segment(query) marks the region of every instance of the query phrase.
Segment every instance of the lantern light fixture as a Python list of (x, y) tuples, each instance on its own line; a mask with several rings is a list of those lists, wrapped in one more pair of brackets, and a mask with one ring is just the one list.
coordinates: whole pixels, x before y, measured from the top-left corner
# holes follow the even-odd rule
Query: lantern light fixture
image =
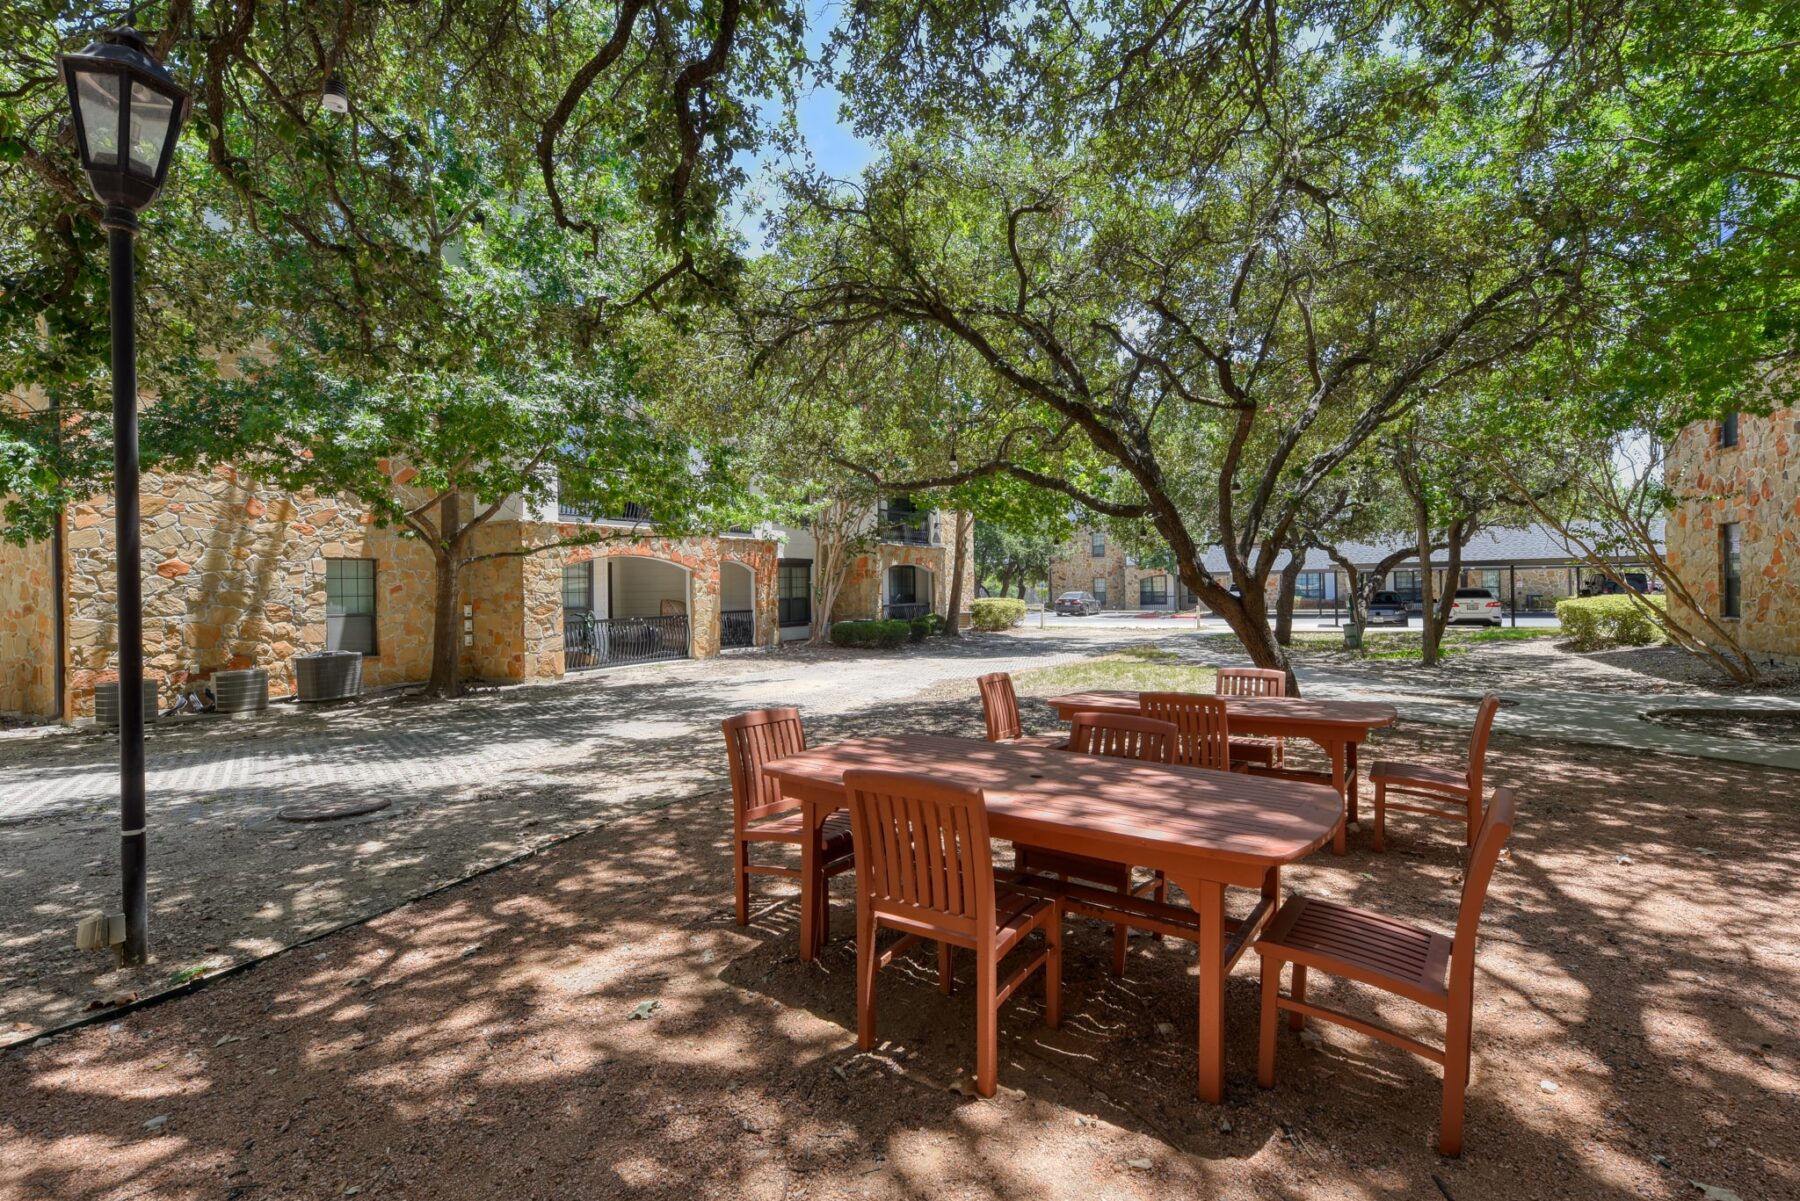
[(95, 195), (107, 206), (107, 223), (135, 224), (135, 214), (153, 202), (165, 182), (179, 134), (191, 106), (191, 97), (151, 54), (142, 37), (134, 29), (125, 26), (105, 33), (81, 51), (56, 56), (68, 92), (79, 156)]
[(350, 108), (348, 91), (342, 80), (336, 74), (326, 77), (321, 89), (321, 107), (328, 112), (340, 115), (347, 114)]

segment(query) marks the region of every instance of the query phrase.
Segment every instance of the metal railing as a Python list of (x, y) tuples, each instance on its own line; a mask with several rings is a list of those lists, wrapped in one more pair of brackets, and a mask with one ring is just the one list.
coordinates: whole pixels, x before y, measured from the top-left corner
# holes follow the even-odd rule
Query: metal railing
[(625, 503), (622, 514), (601, 514), (588, 507), (559, 500), (558, 507), (559, 518), (567, 521), (634, 523), (645, 523), (651, 520), (648, 507), (637, 503)]
[(601, 619), (586, 610), (564, 609), (565, 670), (576, 670), (617, 664), (686, 658), (688, 651), (689, 631), (687, 615)]
[(932, 605), (928, 603), (898, 602), (884, 605), (884, 616), (889, 619), (912, 620), (929, 615), (932, 611)]
[(720, 611), (720, 648), (751, 647), (755, 645), (754, 610)]
[(932, 511), (904, 510), (884, 507), (879, 510), (878, 519), (879, 536), (884, 542), (914, 545), (934, 545), (938, 542), (935, 515)]

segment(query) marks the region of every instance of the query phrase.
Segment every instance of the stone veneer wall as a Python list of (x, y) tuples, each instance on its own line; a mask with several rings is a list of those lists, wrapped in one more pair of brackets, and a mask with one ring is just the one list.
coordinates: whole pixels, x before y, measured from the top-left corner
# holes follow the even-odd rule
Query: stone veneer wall
[(1678, 495), (1696, 497), (1679, 505), (1666, 527), (1667, 553), (1673, 569), (1697, 592), (1714, 615), (1720, 612), (1722, 583), (1719, 526), (1739, 522), (1741, 595), (1739, 637), (1746, 650), (1790, 662), (1800, 661), (1800, 465), (1792, 453), (1800, 448), (1800, 407), (1788, 407), (1764, 417), (1741, 415), (1737, 446), (1720, 447), (1718, 422), (1699, 422), (1678, 434), (1669, 456), (1669, 485)]
[[(147, 675), (167, 687), (205, 678), (216, 670), (256, 666), (268, 669), (272, 696), (292, 691), (292, 656), (325, 648), (326, 558), (374, 558), (377, 562), (377, 654), (365, 662), (364, 683), (372, 687), (424, 679), (429, 673), (434, 565), (427, 549), (376, 525), (341, 499), (262, 487), (223, 467), (207, 476), (148, 473), (142, 481), (145, 667)], [(93, 685), (116, 677), (116, 606), (113, 507), (108, 497), (70, 507), (66, 539), (69, 645), (66, 715), (91, 715)]]
[(49, 542), (21, 547), (0, 541), (0, 712), (52, 717), (57, 714), (54, 673), (55, 646), (53, 568)]
[[(882, 544), (871, 554), (859, 557), (849, 569), (830, 618), (831, 622), (879, 618), (883, 594), (883, 581), (889, 567), (908, 565), (925, 569), (932, 574), (934, 612), (947, 616), (954, 566), (951, 547), (898, 544)], [(965, 548), (965, 570), (961, 610), (965, 627), (970, 620), (970, 606), (974, 596), (973, 523)], [(944, 513), (941, 522), (943, 528), (954, 529), (954, 515)]]
[[(563, 662), (561, 591), (562, 567), (567, 563), (630, 557), (659, 559), (687, 570), (691, 656), (699, 659), (719, 654), (719, 612), (721, 564), (736, 563), (752, 571), (757, 646), (769, 647), (779, 644), (777, 592), (779, 546), (774, 541), (739, 537), (666, 538), (653, 536), (612, 541), (534, 556), (527, 571), (528, 588), (524, 600), (527, 658), (539, 667), (555, 663), (555, 674), (561, 674)], [(534, 541), (543, 542), (576, 537), (582, 526), (545, 524), (531, 528)]]

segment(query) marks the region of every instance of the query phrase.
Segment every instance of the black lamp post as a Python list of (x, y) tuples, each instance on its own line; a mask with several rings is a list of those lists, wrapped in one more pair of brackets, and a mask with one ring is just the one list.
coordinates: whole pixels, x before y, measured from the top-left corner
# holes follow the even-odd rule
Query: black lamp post
[(121, 792), (121, 857), (126, 933), (123, 960), (138, 965), (147, 961), (146, 839), (141, 576), (133, 247), (138, 212), (153, 202), (162, 188), (190, 98), (154, 58), (137, 32), (123, 27), (106, 34), (78, 53), (57, 56), (68, 91), (81, 162), (95, 194), (105, 207), (101, 219), (109, 238), (116, 522)]

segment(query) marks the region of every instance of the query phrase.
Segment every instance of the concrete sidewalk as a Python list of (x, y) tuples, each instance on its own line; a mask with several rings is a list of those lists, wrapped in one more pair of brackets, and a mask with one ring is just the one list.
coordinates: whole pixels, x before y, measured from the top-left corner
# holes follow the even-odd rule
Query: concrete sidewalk
[[(1634, 696), (1499, 689), (1504, 703), (1496, 719), (1497, 730), (1521, 736), (1690, 756), (1800, 771), (1800, 746), (1675, 729), (1648, 719), (1651, 714), (1673, 710), (1730, 713), (1800, 713), (1800, 699), (1763, 695), (1729, 696), (1665, 694)], [(1472, 727), (1481, 692), (1449, 687), (1422, 692), (1416, 685), (1375, 683), (1364, 677), (1302, 667), (1296, 673), (1307, 695), (1328, 699), (1377, 700), (1393, 703), (1404, 719), (1458, 727)]]

